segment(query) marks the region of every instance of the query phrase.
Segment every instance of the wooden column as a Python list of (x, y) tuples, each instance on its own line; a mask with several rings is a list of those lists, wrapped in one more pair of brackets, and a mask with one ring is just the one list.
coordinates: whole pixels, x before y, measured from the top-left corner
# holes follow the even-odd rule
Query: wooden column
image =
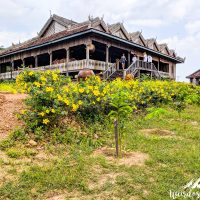
[(69, 61), (70, 56), (70, 52), (69, 48), (66, 48), (66, 63), (70, 62)]
[(110, 45), (106, 45), (106, 62), (108, 65), (109, 61), (109, 51)]
[(39, 67), (38, 66), (38, 56), (36, 54), (35, 59), (35, 68)]
[(52, 52), (49, 53), (50, 59), (50, 68), (52, 65)]
[(23, 57), (22, 62), (23, 68), (26, 67), (25, 64), (25, 59)]
[(89, 62), (90, 56), (89, 45), (91, 44), (86, 44), (86, 64), (87, 62), (86, 67), (89, 67)]
[(128, 68), (130, 66), (131, 62), (131, 54), (132, 53), (128, 52)]
[(68, 76), (69, 75), (68, 71), (68, 67), (67, 67), (69, 62), (70, 56), (70, 49), (68, 48), (66, 48), (66, 62), (65, 66), (66, 70), (66, 76)]
[(160, 70), (160, 58), (158, 61), (158, 65), (157, 68), (159, 72)]
[(13, 78), (12, 74), (14, 69), (14, 61), (11, 61), (11, 70), (10, 68), (11, 76), (11, 80)]
[(172, 67), (173, 67), (172, 64), (169, 64), (169, 74), (170, 78), (173, 78)]

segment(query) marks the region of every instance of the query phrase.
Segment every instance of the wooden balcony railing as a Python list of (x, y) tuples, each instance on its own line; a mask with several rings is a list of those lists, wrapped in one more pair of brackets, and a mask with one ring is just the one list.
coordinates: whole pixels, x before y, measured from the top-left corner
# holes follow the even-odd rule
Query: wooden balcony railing
[[(66, 73), (72, 71), (78, 71), (82, 69), (87, 68), (94, 70), (104, 71), (108, 69), (109, 67), (113, 65), (113, 63), (108, 63), (101, 61), (94, 60), (88, 59), (90, 60), (85, 59), (84, 60), (80, 60), (74, 61), (68, 63), (64, 63), (56, 64), (49, 66), (45, 66), (34, 68), (29, 68), (30, 70), (37, 71), (54, 70), (58, 70), (62, 73)], [(18, 74), (24, 70), (25, 69), (19, 69), (21, 70), (13, 71), (11, 76), (11, 72), (1, 73), (0, 74), (0, 79), (5, 79), (16, 78)]]

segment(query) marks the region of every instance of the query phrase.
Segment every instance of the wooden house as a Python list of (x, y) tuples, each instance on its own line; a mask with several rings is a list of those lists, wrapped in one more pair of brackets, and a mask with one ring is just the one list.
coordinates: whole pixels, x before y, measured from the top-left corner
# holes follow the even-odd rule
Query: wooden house
[[(123, 75), (130, 73), (134, 76), (140, 76), (141, 73), (148, 73), (159, 78), (163, 77), (175, 79), (176, 75), (176, 64), (185, 62), (183, 58), (177, 56), (174, 50), (169, 50), (166, 44), (158, 44), (155, 39), (145, 39), (140, 32), (129, 33), (125, 28), (122, 23), (110, 24), (112, 25), (106, 24), (102, 18), (95, 18), (89, 17), (88, 20), (80, 23), (56, 15), (52, 15), (47, 21), (39, 33), (38, 36), (20, 44), (13, 44), (12, 46), (0, 51), (0, 79), (15, 78), (21, 71), (24, 67), (28, 67), (32, 70), (52, 70), (59, 69), (61, 73), (66, 75), (75, 76), (81, 69), (88, 68), (92, 69), (96, 73), (101, 73), (106, 80), (114, 76), (117, 72), (121, 70), (120, 59), (123, 53), (127, 59), (123, 73)], [(152, 63), (147, 63), (143, 61), (144, 52), (152, 57)], [(133, 54), (137, 54), (137, 62), (133, 64), (132, 61)]]

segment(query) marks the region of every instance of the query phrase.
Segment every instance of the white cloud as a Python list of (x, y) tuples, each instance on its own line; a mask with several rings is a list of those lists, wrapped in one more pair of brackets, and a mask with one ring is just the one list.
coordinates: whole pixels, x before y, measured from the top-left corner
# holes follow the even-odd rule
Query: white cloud
[(188, 22), (185, 26), (186, 31), (190, 34), (195, 34), (199, 32), (200, 32), (200, 20), (195, 20), (197, 21), (192, 21)]
[(0, 47), (1, 45), (5, 47), (13, 45), (12, 44), (12, 43), (16, 44), (20, 42), (22, 42), (31, 38), (35, 36), (35, 34), (34, 33), (30, 34), (23, 32), (18, 33), (17, 31), (16, 33), (14, 32), (0, 31)]
[(185, 64), (177, 65), (177, 77), (179, 81), (184, 81), (186, 80), (185, 77), (190, 74), (199, 69), (200, 69), (199, 62), (200, 42), (200, 31), (199, 33), (195, 35), (191, 35), (180, 38), (178, 36), (174, 36), (169, 38), (167, 38), (159, 42), (165, 42), (167, 43), (169, 47), (175, 47), (176, 51), (180, 54), (178, 55), (186, 56)]
[(157, 19), (137, 19), (135, 20), (134, 20), (130, 22), (128, 22), (132, 25), (142, 26), (147, 27), (160, 27), (166, 24), (165, 23), (163, 20)]

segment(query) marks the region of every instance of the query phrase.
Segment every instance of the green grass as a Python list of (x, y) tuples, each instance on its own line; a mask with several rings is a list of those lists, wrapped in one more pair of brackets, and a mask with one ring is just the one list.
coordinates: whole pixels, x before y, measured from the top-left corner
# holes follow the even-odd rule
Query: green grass
[(0, 82), (0, 92), (17, 93), (17, 90), (16, 85), (14, 81), (2, 81), (4, 82)]
[[(140, 199), (157, 200), (165, 200), (169, 199), (169, 190), (177, 191), (192, 179), (197, 179), (200, 175), (200, 114), (200, 107), (194, 106), (189, 106), (180, 115), (169, 108), (165, 108), (169, 111), (162, 116), (145, 121), (143, 116), (135, 116), (126, 121), (124, 130), (123, 149), (132, 152), (142, 152), (149, 155), (149, 159), (142, 166), (136, 165), (134, 166), (120, 165), (113, 161), (109, 161), (103, 156), (91, 156), (94, 149), (90, 146), (83, 142), (78, 145), (57, 145), (49, 143), (44, 145), (38, 149), (34, 147), (28, 147), (20, 142), (16, 142), (13, 148), (11, 142), (4, 142), (1, 149), (5, 153), (0, 163), (0, 168), (4, 169), (7, 173), (7, 177), (0, 187), (0, 196), (4, 199), (19, 200), (28, 199), (45, 199), (52, 196), (63, 195), (67, 199), (75, 198), (80, 199), (112, 199), (116, 198), (121, 199), (129, 199), (133, 197)], [(112, 147), (114, 138), (112, 131), (112, 126), (108, 125), (94, 124), (89, 124), (88, 128), (83, 129), (91, 134), (96, 134), (101, 133), (109, 136), (107, 146)], [(161, 130), (168, 130), (175, 133), (169, 136), (162, 136), (154, 134), (144, 134), (140, 129), (156, 129)], [(14, 155), (19, 151), (28, 153), (23, 153), (23, 157)], [(37, 158), (41, 154), (46, 156)], [(10, 152), (7, 157), (6, 153)]]

